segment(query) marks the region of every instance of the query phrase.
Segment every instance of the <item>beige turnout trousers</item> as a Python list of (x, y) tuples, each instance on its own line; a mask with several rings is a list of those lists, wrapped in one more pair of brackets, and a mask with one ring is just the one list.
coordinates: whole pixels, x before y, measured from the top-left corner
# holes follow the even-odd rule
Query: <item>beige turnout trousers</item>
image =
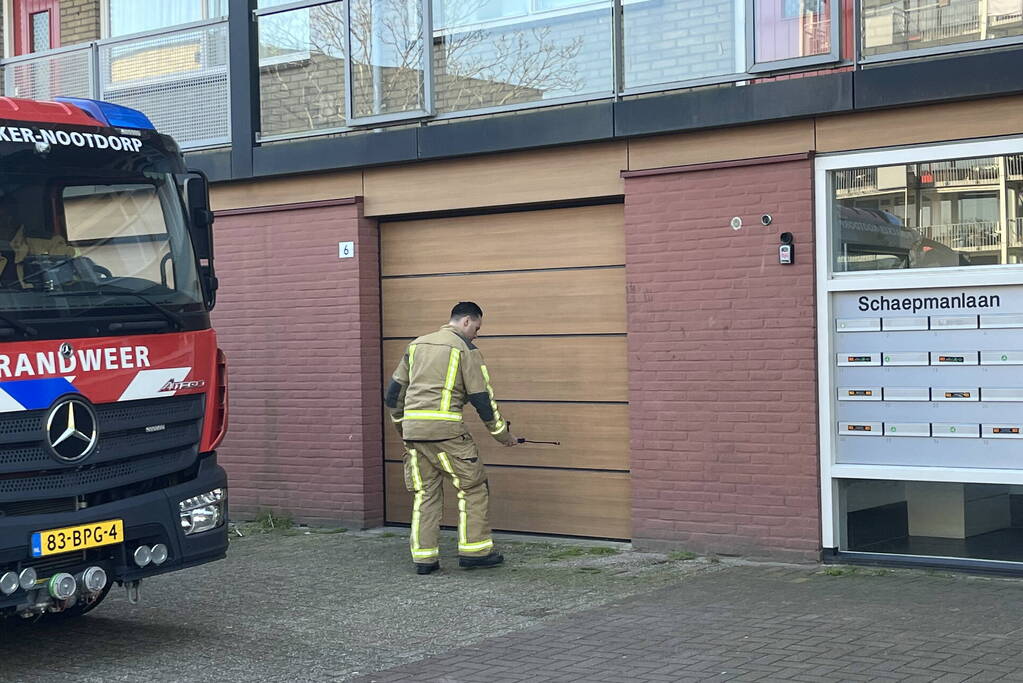
[(405, 441), (404, 476), (407, 489), (414, 494), (411, 527), (410, 546), (413, 562), (429, 565), (437, 561), (439, 550), (439, 529), (443, 512), (442, 480), (446, 477), (456, 490), (458, 499), (458, 555), (468, 557), (489, 555), (493, 547), (488, 516), (489, 493), (485, 471), (475, 443), (470, 435), (464, 434), (458, 437), (438, 442)]

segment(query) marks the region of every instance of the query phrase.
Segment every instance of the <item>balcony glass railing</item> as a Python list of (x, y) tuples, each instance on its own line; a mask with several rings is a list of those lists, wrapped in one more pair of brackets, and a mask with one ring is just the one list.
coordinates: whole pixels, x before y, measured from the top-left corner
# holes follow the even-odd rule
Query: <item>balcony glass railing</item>
[[(839, 48), (852, 53), (851, 21), (838, 25), (857, 7), (861, 58), (868, 61), (1023, 41), (1023, 0), (258, 0), (257, 9), (259, 117), (257, 143), (347, 131), (361, 127), (470, 116), (702, 86), (749, 82), (766, 74), (850, 64), (852, 54), (841, 64)], [(67, 95), (102, 98), (141, 109), (189, 149), (230, 143), (230, 107), (227, 18), (12, 58), (3, 62), (5, 94), (39, 98)], [(937, 185), (969, 184), (998, 178), (999, 168), (931, 165), (930, 174)], [(835, 193), (848, 197), (875, 192), (878, 180), (873, 168), (835, 174)], [(1023, 179), (1020, 157), (1006, 157), (1004, 172), (1009, 179)]]
[(433, 38), (434, 110), (441, 114), (523, 106), (584, 98), (606, 97), (614, 93), (612, 2), (608, 0), (581, 3), (577, 0), (538, 0), (504, 4), (501, 18), (489, 18), (485, 2), (478, 0), (435, 0)]
[(836, 33), (839, 0), (294, 0), (261, 0), (255, 14), (258, 23), (261, 114), (260, 141), (348, 130), (355, 126), (490, 113), (740, 80), (770, 68), (794, 68), (807, 63), (832, 63), (838, 60)]
[(872, 58), (905, 53), (944, 52), (961, 47), (975, 47), (985, 43), (998, 44), (1010, 42), (1023, 37), (1023, 0), (898, 0), (861, 0), (861, 56)]
[(3, 67), (5, 95), (38, 99), (51, 99), (56, 96), (76, 96), (107, 100), (144, 111), (160, 131), (171, 135), (186, 149), (227, 144), (230, 140), (230, 117), (227, 20), (223, 19), (151, 33), (102, 41), (5, 60)]
[(346, 22), (344, 2), (336, 1), (287, 12), (258, 16), (258, 48), (261, 133), (263, 137), (287, 137), (291, 135), (338, 129), (346, 125), (345, 96), (345, 60)]

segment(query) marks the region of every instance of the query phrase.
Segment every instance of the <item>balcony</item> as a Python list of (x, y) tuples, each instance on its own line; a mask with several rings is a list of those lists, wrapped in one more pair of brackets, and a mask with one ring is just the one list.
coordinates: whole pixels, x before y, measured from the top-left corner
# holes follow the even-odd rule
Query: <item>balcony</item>
[(1016, 181), (1023, 180), (1023, 155), (1008, 155), (1006, 158), (1006, 169), (1007, 179)]
[(878, 192), (877, 167), (864, 168), (841, 170), (834, 173), (833, 180), (836, 197), (845, 198), (875, 194)]
[[(600, 101), (627, 108), (651, 95), (713, 86), (720, 89), (795, 76), (802, 70), (853, 69), (853, 55), (839, 53), (852, 37), (851, 9), (860, 10), (864, 61), (910, 57), (917, 48), (959, 49), (961, 41), (1023, 39), (1023, 0), (573, 0), (296, 0), (266, 4), (251, 12), (256, 28), (251, 64), (242, 64), (250, 50), (234, 57), (235, 75), (228, 72), (228, 19), (207, 21), (4, 60), (4, 91), (7, 95), (47, 99), (62, 94), (109, 100), (146, 111), (160, 130), (172, 134), (187, 151), (231, 144), (231, 80), (257, 78), (239, 90), (257, 89), (258, 97), (236, 93), (239, 145), (258, 147), (297, 138), (367, 132), (394, 125), (410, 127), (453, 119)], [(842, 198), (891, 193), (907, 188), (867, 169), (836, 178), (836, 191)], [(969, 184), (971, 170), (933, 167), (935, 185)], [(1023, 178), (1020, 159), (1010, 159), (1009, 178)], [(712, 125), (715, 109), (707, 107), (698, 126)], [(241, 32), (236, 14), (232, 29)]]
[[(840, 170), (834, 173), (833, 178), (835, 197), (844, 199), (884, 194), (918, 188), (977, 188), (994, 186), (1001, 182), (1002, 171), (999, 157), (982, 157), (969, 159), (927, 163), (914, 166), (883, 167), (884, 181), (879, 184), (879, 169), (875, 167)], [(1023, 156), (1005, 156), (1005, 180), (1023, 180)]]
[(918, 229), (924, 238), (932, 240), (960, 252), (993, 252), (1001, 249), (1004, 236), (1006, 248), (1013, 250), (1023, 249), (1023, 218), (1009, 218), (1004, 225), (998, 221), (979, 221), (949, 224), (929, 225)]
[(1023, 248), (1023, 218), (1012, 218), (1008, 220), (1008, 247), (1016, 249)]
[(176, 29), (95, 42), (6, 60), (3, 65), (4, 95), (48, 100), (61, 95), (106, 100), (144, 111), (160, 131), (173, 136), (183, 149), (197, 149), (230, 143), (230, 118), (227, 19), (181, 26)]
[(827, 0), (775, 3), (758, 0), (503, 0), (499, 3), (476, 0), (301, 0), (257, 9), (260, 105), (259, 142), (270, 142), (303, 136), (350, 132), (362, 127), (474, 116), (742, 81), (765, 71), (838, 62), (838, 1)]
[(1003, 232), (1001, 223), (981, 221), (973, 222), (933, 225), (924, 226), (919, 229), (924, 238), (935, 241), (959, 252), (981, 252), (999, 249), (1001, 245)]
[(971, 187), (998, 184), (1001, 174), (998, 157), (985, 157), (965, 160), (940, 162), (919, 165), (918, 174), (921, 183), (932, 184), (936, 187)]

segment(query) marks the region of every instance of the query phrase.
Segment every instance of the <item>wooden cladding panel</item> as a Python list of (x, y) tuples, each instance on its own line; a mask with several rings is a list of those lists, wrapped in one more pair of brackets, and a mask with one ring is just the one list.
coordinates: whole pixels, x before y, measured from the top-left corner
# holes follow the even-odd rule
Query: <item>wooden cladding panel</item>
[[(479, 448), (483, 462), (489, 465), (508, 465), (629, 470), (629, 440), (628, 405), (618, 404), (504, 403), (500, 407), (502, 416), (512, 421), (512, 430), (515, 435), (535, 440), (560, 441), (562, 446), (523, 444), (510, 448), (501, 445), (491, 437), (471, 406), (465, 406), (465, 423)], [(405, 453), (396, 431), (391, 427), (389, 418), (385, 416), (385, 459), (400, 461)]]
[(625, 333), (625, 268), (606, 269), (558, 271), (386, 279), (382, 281), (384, 337), (417, 337), (446, 320), (454, 303), (463, 300), (473, 300), (484, 309), (484, 333), (490, 335)]
[(219, 183), (211, 186), (210, 193), (211, 206), (215, 210), (224, 210), (289, 204), (356, 197), (363, 194), (362, 173), (358, 171), (304, 175), (278, 178)]
[(381, 269), (384, 276), (449, 272), (453, 273), (612, 265), (624, 265), (624, 204), (598, 206), (386, 223), (381, 224)]
[[(628, 401), (626, 340), (624, 336), (611, 337), (560, 337), (484, 338), (478, 341), (492, 378), (495, 395), (499, 402), (504, 399), (551, 401)], [(410, 340), (390, 340), (383, 343), (385, 383), (389, 379)]]
[(376, 216), (477, 207), (488, 207), (620, 195), (625, 191), (620, 172), (627, 167), (627, 149), (625, 141), (559, 147), (554, 149), (525, 151), (366, 169), (364, 175), (366, 216)]
[(982, 137), (1017, 134), (1023, 132), (1023, 122), (1019, 115), (1023, 101), (1023, 97), (1014, 96), (895, 109), (820, 118), (816, 120), (816, 148), (818, 152), (828, 152)]
[(764, 157), (806, 152), (814, 149), (814, 122), (809, 119), (801, 120), (652, 137), (632, 139), (629, 144), (629, 170), (638, 170)]
[[(629, 474), (575, 470), (559, 470), (491, 467), (487, 469), (490, 486), (490, 520), (493, 528), (500, 530), (624, 538), (631, 537), (630, 507), (631, 503), (631, 487)], [(401, 463), (386, 464), (387, 496), (387, 520), (405, 523), (410, 522), (412, 497), (405, 487)], [(453, 490), (445, 483), (445, 508), (444, 525), (457, 525), (456, 498)]]

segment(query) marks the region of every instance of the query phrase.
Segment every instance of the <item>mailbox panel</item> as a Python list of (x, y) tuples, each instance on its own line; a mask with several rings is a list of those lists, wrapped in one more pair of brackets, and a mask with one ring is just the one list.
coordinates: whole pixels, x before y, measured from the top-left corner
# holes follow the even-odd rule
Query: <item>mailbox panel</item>
[(831, 397), (834, 463), (886, 466), (1023, 469), (1023, 451), (1017, 426), (1023, 431), (1023, 285), (1001, 285), (942, 288), (831, 292)]

